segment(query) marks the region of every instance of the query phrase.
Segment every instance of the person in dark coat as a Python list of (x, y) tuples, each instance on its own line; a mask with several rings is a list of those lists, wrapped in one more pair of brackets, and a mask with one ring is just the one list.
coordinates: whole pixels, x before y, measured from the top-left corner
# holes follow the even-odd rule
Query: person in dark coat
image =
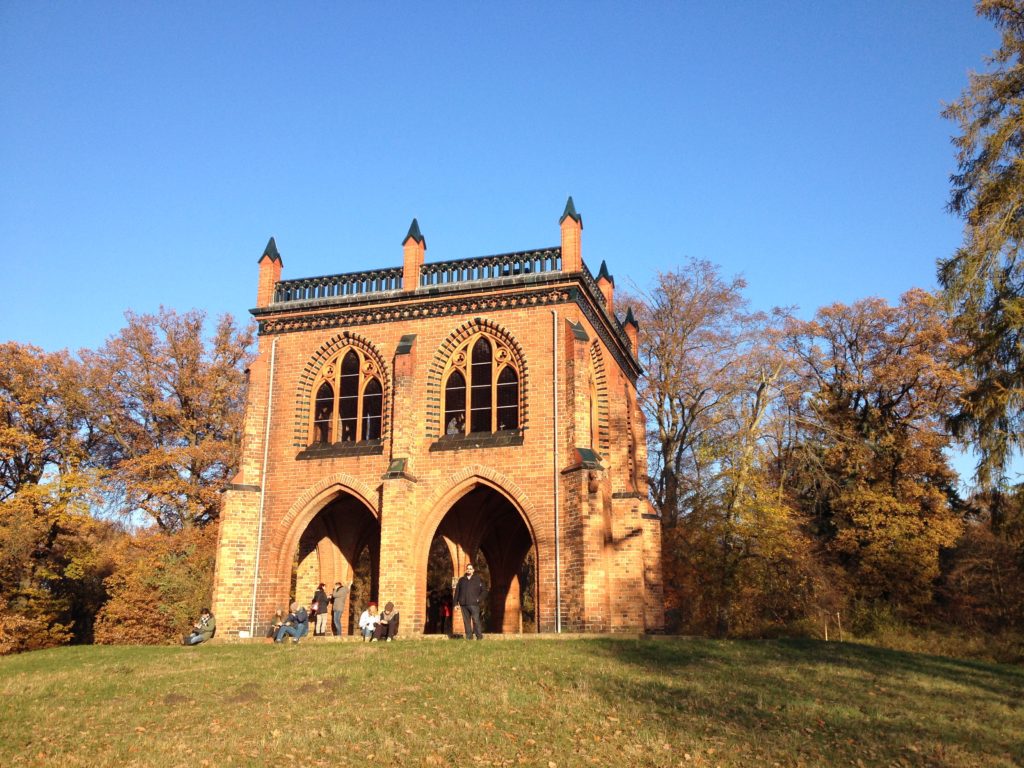
[(465, 637), (468, 641), (473, 633), (478, 641), (483, 639), (480, 623), (480, 603), (485, 591), (482, 579), (476, 574), (472, 563), (467, 563), (465, 574), (458, 581), (453, 602), (461, 608), (464, 623)]
[(329, 615), (328, 602), (328, 597), (326, 592), (324, 583), (320, 583), (314, 594), (311, 602), (312, 612), (315, 618), (315, 625), (314, 636), (322, 636), (326, 634), (327, 623)]
[(291, 611), (284, 625), (280, 627), (275, 638), (275, 643), (280, 643), (284, 641), (285, 636), (291, 636), (293, 643), (298, 643), (300, 639), (308, 633), (309, 625), (309, 620), (308, 613), (305, 607), (300, 606), (298, 602), (293, 602), (290, 609)]
[(379, 620), (374, 630), (373, 639), (378, 641), (385, 640), (389, 642), (396, 637), (398, 633), (400, 616), (393, 602), (386, 603), (384, 611), (379, 614)]

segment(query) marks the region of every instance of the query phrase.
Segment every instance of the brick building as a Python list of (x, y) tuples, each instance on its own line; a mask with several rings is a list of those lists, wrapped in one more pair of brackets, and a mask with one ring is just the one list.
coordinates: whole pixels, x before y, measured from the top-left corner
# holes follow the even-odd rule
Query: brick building
[(224, 498), (212, 606), (223, 636), (264, 632), (271, 615), (293, 598), (307, 604), (318, 582), (355, 581), (348, 612), (356, 617), (370, 599), (393, 600), (403, 613), (403, 635), (439, 631), (439, 604), (450, 597), (451, 582), (472, 558), (490, 588), (484, 627), (490, 632), (649, 631), (663, 628), (659, 521), (646, 500), (644, 422), (636, 400), (636, 324), (629, 310), (621, 322), (614, 311), (614, 281), (603, 262), (595, 279), (581, 257), (582, 220), (570, 198), (561, 219), (561, 245), (540, 250), (425, 264), (426, 241), (413, 219), (400, 267), (304, 279), (281, 280), (282, 260), (272, 238), (259, 261), (256, 316), (260, 347), (250, 370), (241, 467)]

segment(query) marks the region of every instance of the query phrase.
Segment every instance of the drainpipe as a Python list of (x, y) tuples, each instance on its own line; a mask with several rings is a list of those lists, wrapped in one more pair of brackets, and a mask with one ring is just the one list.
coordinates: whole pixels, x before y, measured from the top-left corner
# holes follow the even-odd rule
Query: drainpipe
[(268, 390), (268, 395), (263, 457), (260, 479), (260, 495), (258, 512), (257, 542), (252, 595), (250, 621), (250, 637), (255, 637), (255, 631), (257, 590), (259, 576), (260, 560), (266, 488), (266, 481), (272, 412), (276, 350), (277, 337), (275, 336), (272, 342)]
[(561, 633), (561, 585), (560, 550), (559, 485), (560, 480), (558, 452), (559, 445), (558, 398), (559, 393), (558, 378), (558, 312), (552, 309), (553, 327), (553, 389), (554, 427), (552, 431), (553, 437), (553, 464), (555, 560), (556, 633)]

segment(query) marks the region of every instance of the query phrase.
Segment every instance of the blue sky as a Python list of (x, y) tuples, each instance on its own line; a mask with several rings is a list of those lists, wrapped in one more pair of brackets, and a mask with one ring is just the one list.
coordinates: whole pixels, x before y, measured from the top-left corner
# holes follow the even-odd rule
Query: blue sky
[(961, 224), (945, 212), (955, 127), (939, 117), (942, 102), (955, 99), (999, 39), (989, 23), (975, 17), (971, 2), (759, 2), (435, 4), (34, 3), (0, 3), (0, 232), (4, 241), (0, 337), (57, 349), (97, 346), (121, 327), (126, 308), (145, 313), (162, 305), (244, 317), (256, 298), (256, 261), (270, 235), (277, 237), (286, 279), (400, 264), (402, 238), (415, 215), (428, 242), (428, 262), (558, 244), (558, 217), (569, 193), (584, 217), (583, 259), (595, 270), (603, 258), (619, 284), (648, 285), (654, 273), (698, 256), (746, 277), (754, 306), (797, 305), (806, 317), (822, 304), (876, 295), (892, 300), (911, 286), (933, 287), (935, 259), (949, 254), (960, 241)]

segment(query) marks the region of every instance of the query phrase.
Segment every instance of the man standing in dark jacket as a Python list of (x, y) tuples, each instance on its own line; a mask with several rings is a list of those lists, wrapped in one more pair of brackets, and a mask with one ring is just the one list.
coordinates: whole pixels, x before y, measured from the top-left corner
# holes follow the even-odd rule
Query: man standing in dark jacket
[(480, 602), (484, 593), (484, 585), (479, 575), (475, 573), (473, 565), (468, 562), (465, 574), (458, 580), (454, 600), (455, 604), (461, 607), (464, 624), (465, 637), (468, 641), (473, 633), (478, 641), (483, 637), (480, 624)]

